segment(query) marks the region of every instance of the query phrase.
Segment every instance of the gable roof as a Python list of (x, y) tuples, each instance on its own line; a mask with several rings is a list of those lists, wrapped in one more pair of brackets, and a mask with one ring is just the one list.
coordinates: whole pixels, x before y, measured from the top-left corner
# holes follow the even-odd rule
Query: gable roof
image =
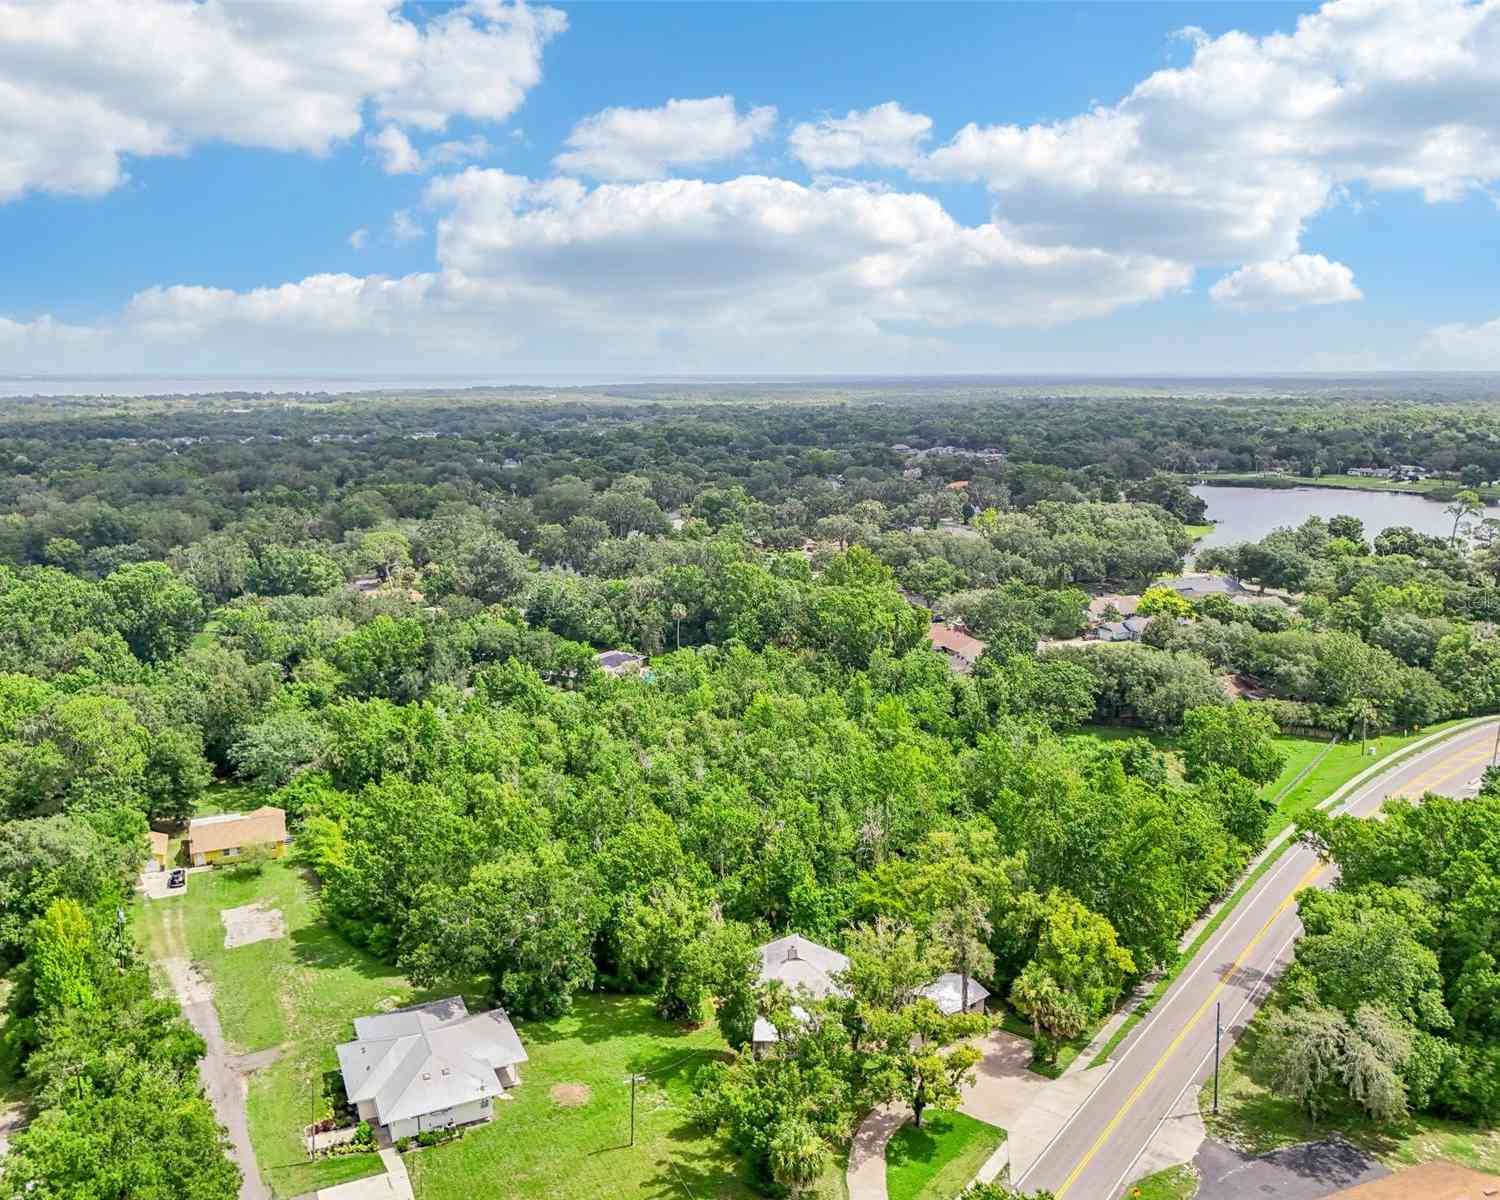
[(528, 1056), (507, 1014), (499, 1009), (471, 1016), (460, 996), (355, 1020), (357, 1040), (337, 1046), (337, 1054), (349, 1102), (373, 1101), (378, 1121), (383, 1124), (444, 1110), (502, 1092), (495, 1070), (527, 1061)]
[(793, 991), (803, 987), (817, 999), (833, 994), (843, 994), (844, 990), (834, 979), (834, 975), (849, 968), (849, 959), (841, 953), (820, 945), (795, 933), (759, 947), (761, 962), (760, 978), (763, 982), (780, 981)]
[(149, 850), (152, 856), (165, 860), (169, 851), (169, 837), (165, 832), (148, 831)]
[(931, 645), (935, 648), (958, 657), (969, 664), (973, 664), (985, 650), (986, 643), (961, 630), (945, 625), (934, 623), (929, 626), (928, 637)]
[[(944, 1014), (951, 1016), (960, 1012), (963, 996), (961, 975), (956, 972), (947, 972), (919, 990), (918, 995), (933, 1000)], [(977, 1001), (983, 1001), (990, 995), (989, 991), (970, 975), (968, 982), (968, 998), (971, 1005)]]
[(250, 813), (231, 813), (193, 819), (190, 823), (188, 836), (190, 852), (195, 854), (253, 845), (287, 841), (284, 810), (271, 806), (264, 806)]

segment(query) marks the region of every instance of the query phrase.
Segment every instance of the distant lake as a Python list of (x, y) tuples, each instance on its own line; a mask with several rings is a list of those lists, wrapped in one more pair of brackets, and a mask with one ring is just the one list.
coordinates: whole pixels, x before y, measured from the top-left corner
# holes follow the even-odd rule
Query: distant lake
[[(1386, 528), (1406, 525), (1420, 532), (1446, 538), (1452, 530), (1452, 518), (1444, 513), (1445, 503), (1412, 494), (1342, 489), (1302, 487), (1287, 489), (1204, 485), (1192, 487), (1193, 492), (1208, 503), (1207, 519), (1216, 522), (1214, 530), (1197, 545), (1200, 549), (1261, 539), (1278, 527), (1295, 527), (1313, 515), (1326, 519), (1338, 515), (1353, 515), (1363, 520), (1366, 537), (1371, 539)], [(1489, 505), (1483, 515), (1500, 518), (1500, 506)]]

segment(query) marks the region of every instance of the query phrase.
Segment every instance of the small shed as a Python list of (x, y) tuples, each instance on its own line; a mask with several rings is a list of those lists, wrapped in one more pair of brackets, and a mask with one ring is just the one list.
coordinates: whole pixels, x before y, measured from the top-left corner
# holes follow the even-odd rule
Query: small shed
[(152, 830), (147, 833), (149, 846), (146, 867), (148, 871), (158, 872), (167, 869), (170, 845), (168, 834)]

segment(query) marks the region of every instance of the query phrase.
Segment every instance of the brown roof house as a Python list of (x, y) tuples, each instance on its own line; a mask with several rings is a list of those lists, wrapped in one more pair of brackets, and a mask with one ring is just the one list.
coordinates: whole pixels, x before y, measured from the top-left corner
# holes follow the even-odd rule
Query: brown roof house
[(189, 825), (188, 846), (191, 863), (197, 867), (235, 859), (247, 848), (254, 846), (268, 846), (272, 854), (279, 858), (288, 842), (284, 810), (271, 806), (265, 806), (248, 813), (230, 813), (192, 819)]
[(1445, 1161), (1432, 1161), (1406, 1168), (1388, 1176), (1335, 1193), (1329, 1200), (1492, 1200), (1500, 1195), (1500, 1176), (1477, 1171)]
[(969, 672), (986, 649), (986, 643), (975, 638), (960, 626), (934, 622), (928, 628), (928, 639), (933, 648), (947, 655), (950, 667), (957, 672)]

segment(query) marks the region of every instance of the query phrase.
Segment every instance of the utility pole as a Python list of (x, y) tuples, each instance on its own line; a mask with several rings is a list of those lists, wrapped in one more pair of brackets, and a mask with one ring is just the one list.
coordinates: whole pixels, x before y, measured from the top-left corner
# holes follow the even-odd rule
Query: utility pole
[(1216, 1020), (1214, 1066), (1213, 1114), (1217, 1115), (1219, 1111), (1219, 1082), (1221, 1033), (1222, 1029), (1221, 1020), (1221, 1002), (1216, 1002)]

